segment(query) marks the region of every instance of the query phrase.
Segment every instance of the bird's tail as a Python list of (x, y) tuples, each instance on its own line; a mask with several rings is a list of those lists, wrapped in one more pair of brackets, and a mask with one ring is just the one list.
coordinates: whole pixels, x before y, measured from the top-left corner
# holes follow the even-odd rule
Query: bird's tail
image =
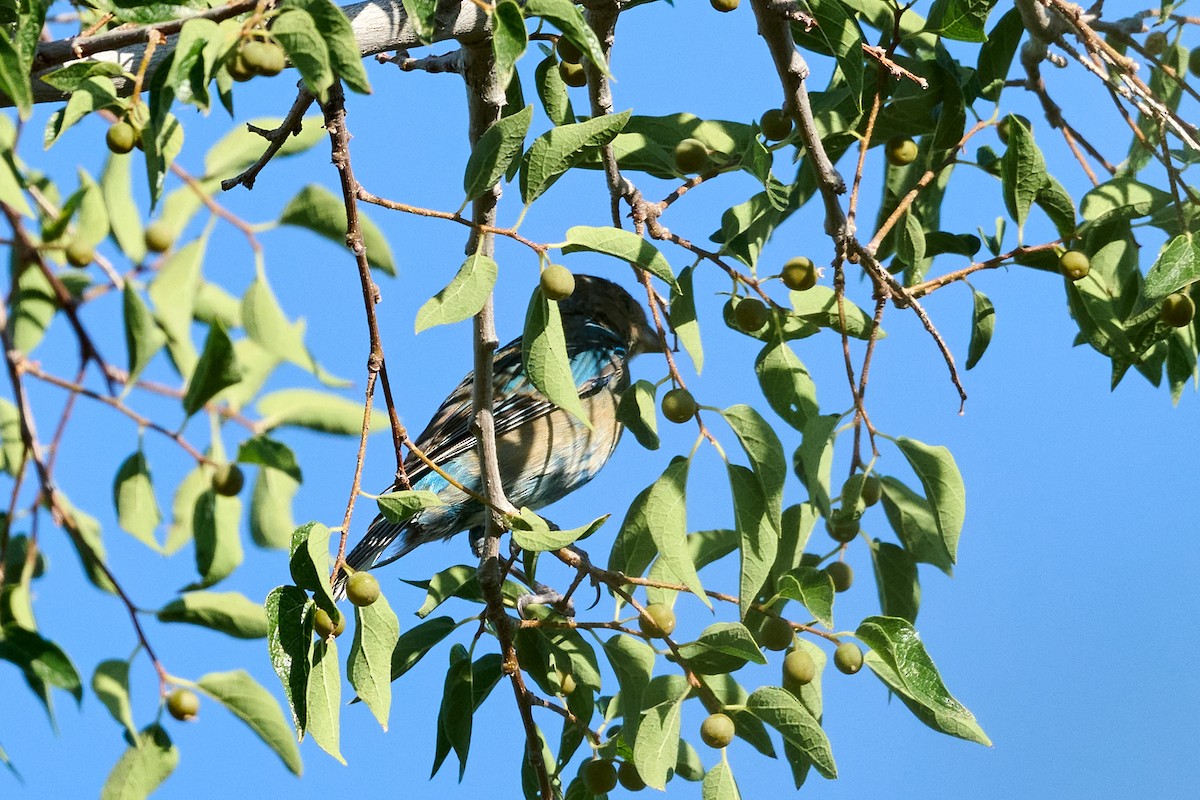
[[(411, 551), (417, 545), (407, 523), (392, 523), (379, 514), (372, 522), (364, 536), (345, 557), (345, 562), (351, 571), (367, 570), (390, 563)], [(344, 597), (346, 582), (350, 573), (343, 569), (339, 571), (333, 586), (334, 598), (339, 601)], [(385, 552), (396, 544), (393, 552), (385, 558), (381, 558)]]

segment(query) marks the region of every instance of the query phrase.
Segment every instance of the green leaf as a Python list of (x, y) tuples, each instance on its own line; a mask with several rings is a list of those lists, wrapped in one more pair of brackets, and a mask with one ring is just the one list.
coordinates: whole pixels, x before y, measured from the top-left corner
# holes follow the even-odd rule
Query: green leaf
[(647, 528), (662, 561), (673, 576), (688, 587), (696, 597), (711, 609), (711, 602), (705, 593), (689, 551), (687, 540), (686, 499), (686, 483), (690, 461), (683, 457), (675, 457), (651, 488), (642, 515), (642, 524)]
[(539, 285), (534, 291), (527, 312), (522, 340), (522, 359), (529, 381), (555, 405), (576, 417), (590, 429), (592, 428), (579, 397), (567, 352), (558, 303), (547, 301)]
[(623, 719), (622, 734), (627, 743), (635, 742), (641, 717), (643, 693), (650, 680), (656, 658), (654, 649), (644, 641), (624, 635), (616, 635), (605, 641), (603, 648), (615, 674), (620, 688), (619, 694), (621, 713)]
[(435, 26), (435, 17), (438, 5), (437, 0), (401, 0), (407, 19), (412, 25), (420, 41), (424, 44), (431, 44)]
[(282, 471), (263, 466), (258, 469), (249, 509), (249, 524), (252, 537), (257, 546), (278, 549), (286, 549), (290, 547), (292, 532), (296, 527), (292, 511), (292, 502), (300, 483)]
[(329, 577), (332, 569), (332, 558), (329, 551), (332, 532), (320, 522), (309, 522), (295, 529), (292, 536), (289, 561), (290, 574), (298, 587), (314, 592), (314, 599), (320, 607), (332, 614), (337, 610), (332, 595)]
[(92, 680), (92, 690), (116, 721), (124, 726), (130, 738), (136, 738), (137, 732), (133, 720), (129, 689), (129, 662), (121, 660), (104, 660), (97, 665)]
[(1144, 312), (1159, 305), (1167, 296), (1184, 289), (1200, 280), (1200, 242), (1192, 233), (1185, 233), (1173, 238), (1163, 250), (1146, 275), (1138, 300), (1130, 317), (1137, 320)]
[(238, 498), (219, 495), (210, 488), (200, 494), (195, 505), (192, 524), (196, 547), (196, 563), (201, 582), (193, 588), (204, 588), (215, 584), (227, 577), (240, 565), (243, 559), (243, 552), (239, 531), (239, 522), (241, 515), (241, 502)]
[(1074, 201), (1064, 187), (1056, 180), (1049, 175), (1047, 181), (1038, 192), (1033, 201), (1045, 212), (1055, 226), (1060, 237), (1065, 241), (1073, 238), (1076, 228), (1076, 222)]
[(415, 328), (416, 333), (438, 325), (455, 323), (472, 317), (480, 311), (491, 295), (498, 275), (498, 265), (493, 259), (477, 251), (466, 259), (450, 283), (421, 306), (416, 315)]
[(311, 650), (311, 671), (309, 675), (306, 696), (306, 707), (307, 711), (306, 730), (318, 745), (342, 764), (346, 763), (340, 752), (341, 677), (338, 659), (336, 639), (314, 641)]
[(578, 7), (572, 0), (526, 0), (524, 4), (525, 14), (532, 16), (539, 16), (554, 24), (586, 57), (606, 75), (611, 77), (600, 43)]
[(801, 46), (835, 58), (856, 111), (861, 110), (861, 100), (864, 82), (864, 57), (862, 52), (863, 36), (855, 18), (843, 4), (838, 2), (818, 2), (814, 0), (804, 4), (818, 23), (809, 31), (803, 25), (793, 23), (792, 28), (793, 37)]
[(824, 571), (806, 566), (798, 566), (781, 576), (778, 581), (777, 590), (781, 596), (798, 601), (809, 611), (818, 622), (829, 628), (833, 628), (833, 613), (834, 591), (830, 577)]
[(563, 248), (563, 253), (594, 252), (612, 256), (635, 265), (649, 272), (675, 288), (676, 280), (669, 264), (660, 251), (650, 242), (633, 232), (610, 226), (574, 226), (567, 231), (567, 243)]
[(701, 374), (704, 363), (704, 355), (695, 308), (695, 294), (693, 286), (694, 267), (686, 267), (680, 271), (676, 281), (671, 287), (669, 314), (672, 329), (677, 339), (691, 358), (697, 374)]
[(896, 250), (897, 257), (902, 263), (912, 267), (918, 267), (925, 258), (926, 248), (926, 241), (924, 229), (918, 217), (910, 210), (903, 215), (903, 224), (898, 233), (898, 240)]
[(835, 430), (840, 419), (840, 415), (826, 415), (811, 418), (804, 428), (802, 442), (795, 455), (796, 469), (808, 491), (810, 500), (826, 518), (830, 512), (830, 473), (832, 464)]
[(390, 680), (395, 681), (418, 663), (432, 648), (443, 640), (456, 629), (457, 625), (453, 618), (446, 616), (440, 616), (425, 621), (407, 631), (400, 636), (391, 654)]
[(285, 50), (292, 65), (296, 67), (309, 90), (323, 103), (327, 100), (327, 93), (334, 80), (334, 76), (330, 61), (328, 48), (313, 18), (307, 11), (292, 8), (282, 12), (274, 21), (271, 28), (271, 34)]
[(126, 393), (131, 389), (148, 363), (166, 342), (167, 337), (159, 328), (132, 281), (126, 281), (123, 296), (124, 324), (129, 376), (126, 382)]
[(261, 465), (283, 472), (298, 482), (302, 482), (302, 474), (294, 454), (291, 449), (282, 443), (262, 435), (258, 435), (240, 443), (237, 456), (237, 462)]
[(274, 669), (282, 684), (299, 738), (303, 739), (307, 723), (306, 695), (310, 672), (309, 649), (313, 636), (312, 614), (308, 612), (312, 602), (303, 590), (295, 586), (279, 586), (268, 594), (265, 603), (268, 626), (268, 652)]
[(476, 569), (465, 565), (456, 565), (439, 572), (432, 576), (428, 581), (427, 596), (422, 606), (416, 613), (418, 617), (424, 618), (446, 600), (455, 595), (463, 586), (476, 579)]
[(986, 20), (997, 0), (936, 0), (930, 10), (926, 27), (927, 31), (937, 33), (945, 38), (969, 42), (985, 42), (987, 38), (985, 31)]
[(223, 327), (219, 325), (211, 326), (202, 352), (189, 381), (183, 400), (183, 408), (189, 417), (198, 411), (220, 391), (239, 382), (242, 377), (242, 372), (237, 360), (232, 343)]
[(642, 693), (642, 716), (637, 728), (637, 736), (633, 746), (633, 760), (639, 774), (648, 786), (664, 791), (666, 784), (673, 774), (679, 750), (682, 703), (691, 688), (681, 675), (665, 675), (651, 679)]
[[(198, 358), (192, 339), (192, 332), (194, 303), (201, 284), (201, 269), (208, 238), (203, 237), (184, 246), (167, 257), (149, 287), (148, 293), (155, 307), (154, 316), (166, 336), (169, 353), (178, 371), (185, 377), (193, 374)], [(210, 325), (210, 338), (219, 327)]]
[(655, 385), (640, 379), (622, 393), (616, 415), (617, 421), (624, 425), (635, 437), (642, 446), (649, 450), (657, 450), (660, 444), (657, 428)]
[(933, 512), (940, 538), (952, 562), (956, 561), (956, 553), (965, 515), (965, 487), (959, 470), (949, 450), (941, 446), (932, 446), (901, 436), (895, 442), (920, 480)]
[(155, 533), (162, 518), (155, 497), (149, 469), (143, 452), (139, 450), (125, 459), (120, 466), (115, 477), (113, 489), (114, 502), (120, 527), (154, 550), (162, 553), (162, 549), (155, 538)]
[(881, 476), (883, 506), (889, 522), (906, 549), (918, 562), (932, 564), (949, 575), (952, 571), (953, 561), (947, 552), (940, 534), (933, 510), (928, 501), (894, 478)]
[(579, 123), (559, 125), (536, 139), (529, 148), (523, 160), (520, 176), (520, 185), (523, 202), (528, 205), (542, 195), (561, 175), (587, 157), (595, 148), (611, 142), (628, 121), (632, 113), (629, 109), (621, 113), (604, 115)]
[(105, 562), (106, 556), (100, 524), (96, 519), (70, 505), (69, 500), (62, 499), (68, 511), (62, 523), (70, 538), (91, 583), (105, 592), (117, 593), (115, 588), (103, 569), (99, 565)]
[(749, 630), (742, 623), (714, 623), (703, 630), (696, 641), (680, 645), (680, 653), (687, 662), (689, 667), (700, 674), (723, 674), (739, 668), (747, 662), (762, 664), (768, 663)]
[(292, 323), (287, 319), (261, 268), (243, 296), (241, 303), (241, 316), (248, 336), (263, 349), (281, 359), (289, 361), (309, 360), (297, 355), (305, 352), (303, 337), (304, 325), (300, 322)]
[(783, 485), (787, 474), (787, 467), (782, 445), (773, 428), (756, 410), (747, 405), (739, 404), (724, 410), (722, 415), (738, 437), (739, 441), (750, 460), (755, 475), (762, 485), (767, 506), (766, 510), (777, 537), (780, 523)]
[(25, 674), (28, 681), (43, 683), (69, 692), (79, 704), (82, 699), (82, 682), (78, 672), (68, 655), (55, 643), (35, 632), (14, 626), (6, 626), (0, 639), (0, 660), (7, 661), (19, 667)]
[(391, 692), (392, 657), (399, 641), (400, 627), (397, 617), (384, 596), (380, 595), (377, 601), (367, 607), (355, 607), (356, 627), (346, 671), (359, 699), (365, 702), (383, 728), (387, 730), (392, 697)]
[(976, 75), (980, 85), (980, 96), (984, 99), (994, 102), (998, 101), (1011, 67), (1012, 62), (1025, 30), (1019, 11), (1014, 7), (1004, 14), (996, 24), (979, 50)]
[(966, 364), (968, 370), (974, 367), (983, 355), (990, 343), (993, 334), (995, 317), (994, 307), (989, 298), (980, 291), (972, 289), (973, 297), (973, 308), (971, 333)]
[[(842, 328), (841, 317), (836, 295), (830, 287), (819, 284), (803, 292), (790, 292), (789, 296), (795, 314), (801, 321), (840, 332)], [(855, 304), (846, 299), (844, 306), (846, 332), (849, 336), (864, 340), (869, 338), (872, 327), (872, 317)], [(876, 338), (883, 338), (884, 334), (880, 329)]]
[[(333, 242), (345, 246), (348, 223), (345, 208), (342, 200), (323, 187), (314, 184), (305, 187), (286, 205), (279, 219), (280, 224), (304, 227)], [(382, 270), (389, 275), (396, 275), (396, 269), (391, 250), (382, 232), (360, 209), (358, 219), (369, 264)]]
[(267, 637), (269, 628), (264, 608), (238, 592), (216, 592), (197, 591), (186, 593), (168, 603), (155, 613), (160, 622), (178, 622), (202, 626), (237, 638), (254, 639)]
[(551, 530), (547, 525), (522, 527), (524, 516), (511, 520), (513, 524), (511, 530), (513, 541), (524, 550), (531, 552), (554, 551), (568, 546), (579, 540), (590, 536), (606, 522), (610, 515), (606, 514), (588, 523), (575, 529), (561, 530)]
[(377, 499), (377, 503), (380, 513), (390, 522), (397, 525), (405, 523), (420, 511), (426, 508), (445, 505), (442, 499), (434, 492), (426, 490), (401, 490), (380, 495)]
[(452, 647), (450, 655), (450, 665), (445, 677), (443, 695), (438, 716), (438, 752), (433, 771), (436, 772), (451, 746), (460, 762), (460, 777), (465, 769), (471, 738), (474, 707), (471, 662), (470, 657), (465, 647), (457, 644)]
[(854, 634), (872, 649), (867, 655), (866, 663), (886, 685), (896, 693), (922, 722), (941, 732), (990, 746), (990, 741), (971, 713), (949, 693), (917, 633), (908, 621), (892, 617), (867, 617)]
[(735, 523), (740, 541), (739, 605), (740, 615), (743, 620), (756, 601), (775, 561), (779, 535), (778, 530), (772, 520), (761, 482), (753, 471), (739, 465), (729, 464), (727, 468), (733, 497)]
[[(485, 131), (473, 148), (464, 172), (464, 188), (468, 202), (476, 199), (496, 185), (522, 151), (524, 141), (532, 118), (533, 106), (527, 106), (522, 110), (500, 120)], [(519, 8), (511, 0), (507, 0), (497, 8), (514, 7), (519, 17)], [(522, 22), (521, 31), (525, 30)]]
[(141, 800), (150, 796), (174, 770), (178, 763), (179, 754), (166, 731), (155, 722), (144, 729), (136, 738), (136, 742), (127, 749), (109, 774), (101, 793), (101, 800)]
[(704, 777), (701, 788), (701, 800), (740, 800), (741, 796), (739, 792), (731, 770), (727, 761), (720, 761), (707, 771)]
[(146, 255), (141, 216), (133, 199), (131, 169), (132, 157), (128, 154), (110, 154), (100, 178), (100, 185), (108, 213), (112, 235), (121, 249), (130, 260), (139, 263)]
[[(258, 429), (266, 432), (279, 427), (290, 426), (339, 435), (356, 436), (361, 433), (363, 413), (363, 403), (319, 390), (303, 389), (286, 389), (267, 394), (258, 399), (256, 406), (261, 418), (258, 423)], [(372, 431), (379, 426), (372, 424)]]
[(767, 686), (758, 689), (750, 695), (746, 704), (749, 711), (768, 725), (779, 731), (783, 736), (786, 743), (796, 748), (808, 759), (822, 776), (829, 779), (837, 779), (837, 770), (828, 740), (819, 722), (803, 704), (789, 692), (781, 688)]
[(26, 354), (31, 353), (42, 340), (58, 309), (57, 302), (51, 285), (39, 268), (31, 263), (22, 269), (16, 283), (16, 287), (9, 300), (11, 309), (8, 324), (8, 331), (14, 349)]
[(916, 563), (912, 555), (906, 550), (896, 545), (876, 540), (871, 547), (872, 561), (883, 614), (890, 617), (898, 617), (914, 624), (919, 608), (921, 595)]
[(356, 42), (353, 29), (343, 10), (329, 0), (289, 0), (286, 6), (303, 8), (312, 18), (318, 32), (327, 46), (330, 66), (335, 75), (355, 92), (369, 94), (371, 90), (363, 63), (363, 57)]
[(1044, 159), (1030, 132), (1010, 114), (1008, 118), (1009, 141), (1007, 149), (1001, 161), (1001, 179), (1006, 207), (1018, 226), (1018, 239), (1020, 240), (1029, 210), (1037, 196), (1049, 180)]
[(571, 103), (568, 89), (557, 68), (558, 60), (550, 50), (547, 57), (541, 61), (535, 69), (535, 80), (538, 94), (547, 117), (557, 126), (573, 123), (576, 119)]
[(278, 755), (288, 769), (297, 776), (302, 775), (302, 761), (296, 741), (277, 702), (272, 695), (244, 670), (236, 670), (227, 672), (209, 673), (200, 678), (196, 685), (203, 692), (217, 701), (246, 724), (260, 739)]
[(817, 416), (819, 411), (815, 384), (805, 366), (786, 342), (776, 341), (768, 343), (756, 358), (755, 368), (764, 396), (773, 411), (796, 429), (802, 431), (809, 420)]

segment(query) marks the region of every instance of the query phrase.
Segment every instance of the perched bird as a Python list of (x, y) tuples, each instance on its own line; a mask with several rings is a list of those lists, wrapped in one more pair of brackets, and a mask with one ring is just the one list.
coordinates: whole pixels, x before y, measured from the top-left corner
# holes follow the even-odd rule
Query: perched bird
[[(661, 341), (642, 308), (621, 286), (603, 278), (577, 274), (574, 293), (558, 303), (573, 377), (592, 429), (551, 402), (531, 384), (525, 372), (519, 337), (496, 352), (494, 360), (494, 413), (499, 467), (506, 496), (516, 506), (538, 509), (553, 503), (591, 480), (611, 457), (623, 429), (615, 416), (620, 395), (630, 384), (628, 360), (638, 353), (661, 349)], [(393, 562), (425, 542), (448, 538), (459, 532), (484, 526), (484, 508), (412, 455), (404, 463), (412, 488), (436, 492), (445, 505), (425, 508), (404, 524), (393, 524), (380, 515), (373, 520), (362, 540), (346, 556), (347, 565), (358, 571)], [(417, 447), (446, 472), (471, 490), (482, 493), (476, 438), (471, 430), (474, 375), (469, 373), (443, 403), (423, 432), (414, 440)]]

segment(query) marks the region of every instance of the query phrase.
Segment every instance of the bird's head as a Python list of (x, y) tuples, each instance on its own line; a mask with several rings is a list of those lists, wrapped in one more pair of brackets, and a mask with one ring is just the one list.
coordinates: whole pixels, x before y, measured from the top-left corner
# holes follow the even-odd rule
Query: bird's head
[(612, 331), (627, 344), (630, 356), (640, 353), (661, 350), (662, 343), (653, 324), (649, 322), (642, 306), (621, 286), (604, 278), (589, 275), (577, 274), (575, 278), (575, 290), (569, 297), (560, 302), (560, 310), (565, 315), (577, 315), (594, 321)]

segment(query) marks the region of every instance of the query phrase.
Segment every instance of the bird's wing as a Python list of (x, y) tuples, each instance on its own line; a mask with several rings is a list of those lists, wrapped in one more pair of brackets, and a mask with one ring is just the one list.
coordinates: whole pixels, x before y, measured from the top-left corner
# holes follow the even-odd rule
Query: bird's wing
[[(556, 406), (532, 385), (521, 364), (521, 339), (518, 338), (497, 351), (493, 366), (493, 385), (495, 401), (493, 413), (498, 437), (554, 410)], [(416, 446), (434, 463), (443, 464), (476, 447), (477, 440), (471, 428), (472, 416), (472, 397), (474, 378), (473, 373), (467, 376), (445, 400), (423, 432), (415, 440)], [(586, 396), (608, 385), (624, 369), (602, 348), (573, 348), (575, 352), (568, 352), (580, 396)], [(410, 456), (405, 465), (411, 483), (419, 479), (430, 471), (423, 461)]]

